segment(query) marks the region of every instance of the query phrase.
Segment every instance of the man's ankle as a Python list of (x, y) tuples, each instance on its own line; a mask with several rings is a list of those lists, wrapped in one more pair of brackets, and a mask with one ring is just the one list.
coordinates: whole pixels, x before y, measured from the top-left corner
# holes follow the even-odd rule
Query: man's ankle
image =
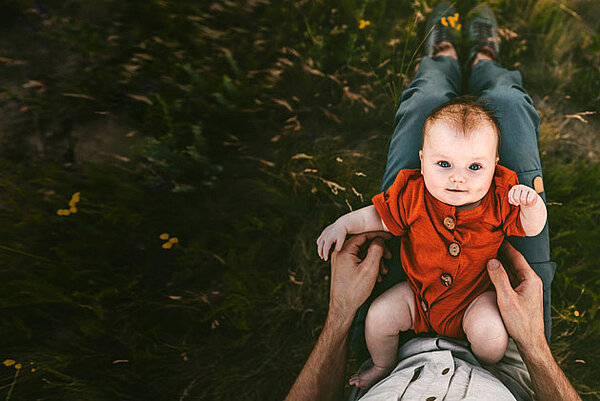
[(492, 61), (494, 60), (489, 54), (479, 52), (481, 53), (477, 53), (475, 57), (471, 66), (471, 69), (473, 69), (480, 60), (488, 60)]
[(451, 57), (458, 60), (458, 56), (454, 47), (451, 42), (447, 41), (445, 41), (436, 46), (436, 51), (433, 55), (433, 57), (440, 56), (446, 56)]

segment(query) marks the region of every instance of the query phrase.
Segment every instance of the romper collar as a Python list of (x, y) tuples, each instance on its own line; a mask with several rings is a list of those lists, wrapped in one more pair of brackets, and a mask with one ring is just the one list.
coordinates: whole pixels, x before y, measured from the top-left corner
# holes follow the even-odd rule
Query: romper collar
[(431, 205), (443, 215), (448, 216), (454, 216), (464, 222), (479, 219), (490, 204), (493, 192), (494, 183), (492, 180), (492, 184), (485, 195), (482, 199), (480, 204), (474, 208), (469, 210), (461, 210), (457, 211), (455, 206), (449, 205), (440, 201), (430, 194), (426, 187), (424, 185), (424, 189), (427, 203)]

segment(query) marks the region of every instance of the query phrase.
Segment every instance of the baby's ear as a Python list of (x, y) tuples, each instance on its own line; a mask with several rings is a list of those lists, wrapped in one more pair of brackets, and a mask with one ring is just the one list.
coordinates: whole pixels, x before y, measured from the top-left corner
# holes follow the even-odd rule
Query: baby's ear
[(423, 153), (422, 149), (420, 150), (419, 151), (419, 157), (421, 165), (421, 173), (423, 173)]
[(499, 156), (496, 156), (495, 164), (497, 165), (499, 160)]

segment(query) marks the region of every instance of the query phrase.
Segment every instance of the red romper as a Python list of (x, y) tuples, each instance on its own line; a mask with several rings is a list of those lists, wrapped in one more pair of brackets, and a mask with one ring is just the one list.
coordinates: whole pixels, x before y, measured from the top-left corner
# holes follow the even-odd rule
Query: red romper
[(383, 221), (392, 234), (401, 237), (401, 262), (415, 296), (415, 307), (414, 327), (415, 333), (434, 331), (438, 334), (455, 338), (466, 338), (462, 328), (462, 318), (469, 304), (478, 296), (492, 287), (486, 268), (487, 261), (495, 257), (505, 236), (525, 236), (519, 216), (519, 207), (512, 205), (508, 202), (508, 190), (519, 182), (516, 173), (497, 164), (490, 189), (476, 208), (457, 212), (456, 207), (444, 203), (436, 199), (426, 190), (420, 169), (406, 169), (399, 172), (393, 184), (388, 190), (373, 197), (372, 201)]

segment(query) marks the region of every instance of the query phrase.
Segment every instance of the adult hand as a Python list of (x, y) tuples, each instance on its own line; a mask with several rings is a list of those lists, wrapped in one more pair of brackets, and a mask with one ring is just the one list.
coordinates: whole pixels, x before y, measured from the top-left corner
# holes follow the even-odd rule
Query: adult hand
[[(340, 251), (334, 251), (332, 255), (331, 268), (330, 311), (341, 315), (346, 318), (353, 318), (360, 305), (369, 297), (380, 272), (380, 264), (382, 257), (391, 258), (391, 253), (385, 246), (384, 239), (389, 239), (391, 235), (385, 232), (369, 232), (354, 236), (347, 240)], [(362, 260), (359, 256), (360, 249), (368, 240), (372, 240), (368, 248), (366, 256)]]
[(517, 286), (513, 289), (506, 271), (498, 260), (493, 259), (488, 262), (488, 272), (491, 280), (495, 287), (497, 295), (497, 303), (507, 331), (520, 349), (539, 349), (538, 347), (547, 345), (544, 333), (543, 310), (543, 285), (539, 276), (535, 273), (521, 253), (505, 240), (500, 249), (500, 253), (506, 261), (516, 280)]
[[(341, 400), (343, 395), (348, 338), (353, 319), (357, 310), (370, 294), (380, 271), (380, 263), (383, 257), (391, 257), (391, 253), (385, 247), (384, 239), (392, 236), (388, 233), (382, 232), (368, 232), (349, 238), (340, 251), (334, 251), (332, 255), (331, 268), (331, 281), (329, 313), (321, 334), (315, 346), (286, 399), (290, 401), (321, 400)], [(359, 254), (362, 246), (366, 244), (371, 239), (366, 256), (362, 260)]]

